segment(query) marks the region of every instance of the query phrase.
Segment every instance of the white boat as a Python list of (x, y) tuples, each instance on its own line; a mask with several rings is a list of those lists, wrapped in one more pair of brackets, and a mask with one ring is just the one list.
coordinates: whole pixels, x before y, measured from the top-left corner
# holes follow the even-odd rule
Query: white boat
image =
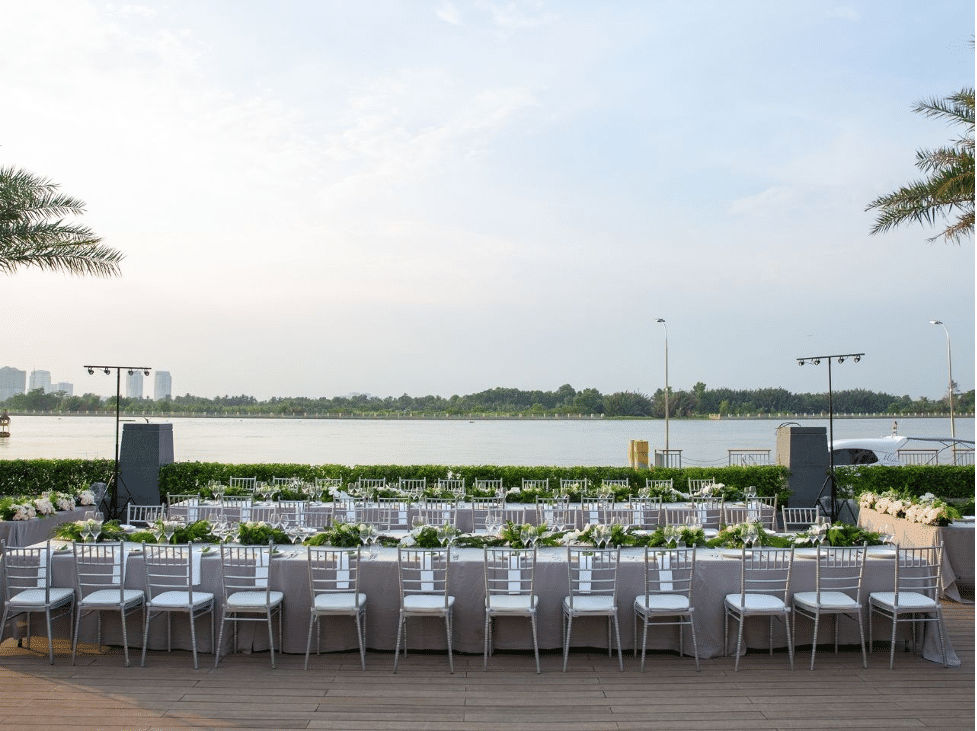
[(870, 465), (899, 466), (910, 464), (945, 464), (974, 465), (974, 441), (946, 437), (924, 436), (906, 436), (896, 433), (895, 423), (892, 434), (876, 438), (863, 438), (834, 440), (831, 445), (834, 466)]

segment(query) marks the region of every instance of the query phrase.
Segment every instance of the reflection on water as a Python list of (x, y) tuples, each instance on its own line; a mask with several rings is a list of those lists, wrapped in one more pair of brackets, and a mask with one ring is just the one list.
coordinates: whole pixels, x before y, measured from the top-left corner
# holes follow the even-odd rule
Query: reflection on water
[[(230, 463), (369, 464), (626, 466), (629, 440), (647, 440), (651, 450), (664, 447), (664, 420), (522, 421), (517, 420), (449, 421), (192, 418), (149, 419), (153, 422), (173, 423), (175, 460), (181, 461), (210, 461)], [(43, 458), (114, 458), (115, 417), (14, 416), (11, 420), (11, 437), (0, 439), (0, 459)], [(776, 429), (782, 420), (670, 420), (669, 447), (682, 450), (683, 466), (721, 466), (728, 463), (727, 449), (769, 449), (772, 460), (776, 458)], [(892, 433), (892, 419), (835, 419), (834, 438), (877, 437)], [(948, 419), (898, 419), (899, 432), (907, 436), (948, 436), (951, 430)], [(974, 440), (974, 420), (957, 418), (957, 437)], [(793, 420), (803, 426), (828, 426), (827, 419)]]

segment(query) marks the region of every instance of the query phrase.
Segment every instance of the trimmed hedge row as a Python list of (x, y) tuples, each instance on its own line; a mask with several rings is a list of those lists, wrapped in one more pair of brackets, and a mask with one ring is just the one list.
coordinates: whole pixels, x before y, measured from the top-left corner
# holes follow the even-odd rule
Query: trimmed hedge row
[(89, 488), (93, 482), (109, 482), (113, 472), (114, 461), (106, 459), (37, 459), (31, 460), (19, 459), (17, 460), (0, 460), (0, 496), (39, 495), (47, 490), (70, 491), (79, 488)]
[(917, 497), (927, 493), (931, 493), (942, 499), (972, 500), (975, 496), (975, 468), (971, 466), (939, 465), (926, 466), (920, 465), (907, 465), (894, 467), (879, 466), (859, 467), (836, 467), (836, 480), (839, 488), (851, 496), (856, 496), (865, 491), (880, 494), (888, 490), (894, 490)]

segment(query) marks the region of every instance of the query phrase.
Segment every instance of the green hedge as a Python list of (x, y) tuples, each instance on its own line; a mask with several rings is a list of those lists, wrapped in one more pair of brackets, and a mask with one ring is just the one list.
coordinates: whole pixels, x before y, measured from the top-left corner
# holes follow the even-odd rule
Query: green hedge
[(853, 498), (865, 491), (879, 494), (888, 490), (894, 490), (918, 497), (926, 493), (931, 493), (942, 499), (972, 500), (975, 495), (975, 468), (971, 466), (937, 465), (930, 466), (916, 465), (907, 465), (894, 467), (877, 466), (859, 467), (836, 467), (836, 478), (839, 490), (843, 490)]
[(106, 459), (89, 460), (83, 459), (46, 459), (22, 460), (0, 460), (0, 496), (39, 495), (47, 490), (69, 491), (79, 488), (89, 488), (93, 482), (108, 482), (112, 475), (114, 461)]
[(412, 479), (426, 478), (432, 486), (440, 478), (446, 478), (449, 472), (465, 480), (470, 487), (477, 479), (501, 479), (506, 487), (520, 486), (523, 479), (550, 479), (551, 488), (558, 489), (561, 479), (588, 480), (595, 488), (604, 480), (628, 479), (634, 492), (645, 486), (645, 479), (673, 479), (675, 489), (686, 493), (689, 479), (715, 478), (717, 482), (736, 488), (755, 486), (759, 495), (778, 495), (778, 504), (785, 504), (789, 493), (786, 482), (789, 472), (782, 466), (671, 469), (661, 468), (637, 471), (627, 467), (480, 466), (387, 465), (349, 467), (340, 465), (265, 464), (233, 465), (220, 463), (180, 462), (162, 466), (160, 473), (160, 495), (193, 493), (213, 479), (225, 485), (230, 477), (255, 477), (260, 481), (270, 482), (273, 477), (298, 477), (309, 482), (319, 478), (341, 478), (345, 484), (356, 482), (360, 478), (376, 479), (383, 478), (394, 484), (399, 478)]

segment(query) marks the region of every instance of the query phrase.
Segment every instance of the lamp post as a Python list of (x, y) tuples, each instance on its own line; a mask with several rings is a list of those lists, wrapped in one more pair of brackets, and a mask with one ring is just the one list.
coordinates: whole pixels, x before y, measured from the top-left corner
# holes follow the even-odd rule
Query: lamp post
[(833, 452), (833, 410), (832, 359), (837, 359), (838, 364), (843, 363), (846, 358), (852, 358), (853, 362), (859, 362), (864, 353), (857, 353), (853, 354), (842, 354), (815, 356), (796, 358), (798, 365), (802, 366), (809, 362), (819, 366), (822, 360), (826, 360), (828, 368), (829, 426), (829, 472), (826, 482), (830, 480), (831, 512), (832, 524), (837, 518), (837, 489), (835, 477), (835, 470)]
[(145, 376), (149, 375), (151, 367), (135, 366), (93, 365), (84, 365), (90, 376), (97, 370), (102, 370), (108, 376), (114, 368), (117, 376), (115, 427), (115, 449), (113, 473), (111, 481), (112, 494), (109, 512), (109, 519), (116, 519), (121, 517), (121, 511), (126, 505), (119, 506), (119, 484), (120, 480), (119, 463), (119, 433), (121, 389), (121, 371), (126, 370), (130, 376), (136, 371), (142, 371)]
[(670, 462), (669, 443), (669, 389), (668, 366), (668, 337), (666, 321), (662, 318), (658, 318), (657, 322), (662, 324), (665, 338), (664, 345), (665, 368), (665, 447), (666, 461)]
[[(939, 320), (931, 320), (930, 324), (942, 326), (946, 334), (947, 346), (948, 374), (948, 393), (951, 427), (951, 436), (955, 441), (955, 426), (953, 396), (952, 361), (951, 354), (951, 343), (949, 333), (944, 323)], [(954, 464), (956, 464), (956, 442), (954, 441), (952, 449), (953, 459)]]

